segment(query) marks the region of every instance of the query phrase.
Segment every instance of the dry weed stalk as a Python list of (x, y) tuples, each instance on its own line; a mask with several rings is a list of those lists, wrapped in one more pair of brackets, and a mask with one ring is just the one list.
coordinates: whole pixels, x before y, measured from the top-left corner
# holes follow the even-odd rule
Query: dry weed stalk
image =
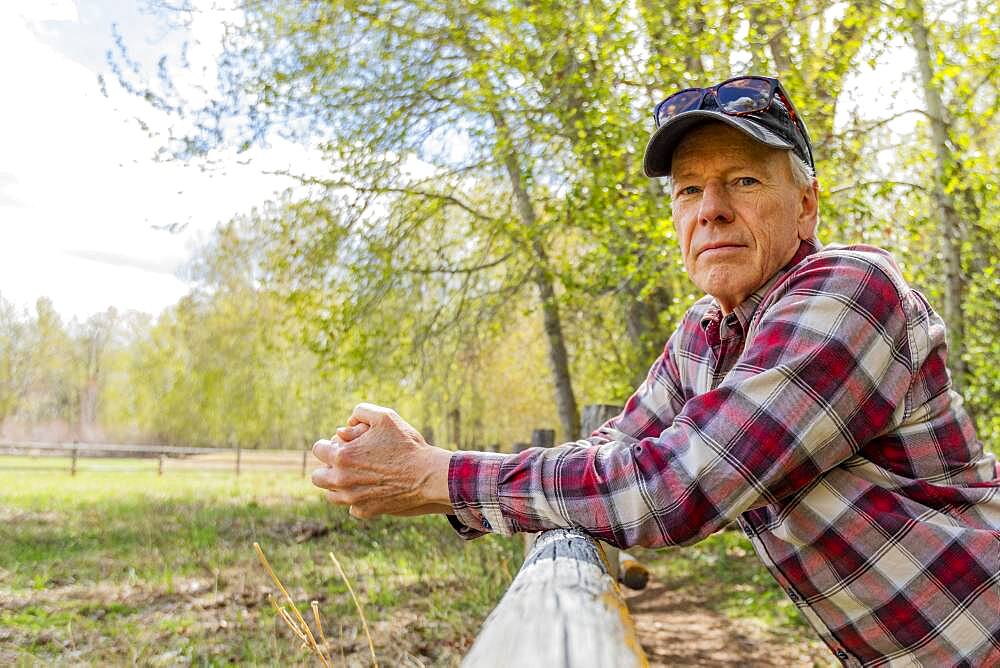
[(314, 600), (310, 604), (311, 609), (316, 626), (320, 637), (320, 641), (323, 647), (328, 647), (328, 642), (325, 635), (319, 610), (318, 602)]
[(361, 619), (368, 642), (374, 668), (378, 668), (378, 665), (373, 643), (366, 617), (351, 584), (346, 575), (339, 561), (331, 551), (329, 555), (346, 585)]
[[(282, 604), (280, 607), (274, 597), (269, 595), (269, 599), (278, 614), (294, 633), (304, 644), (321, 662), (325, 668), (333, 668), (324, 648), (319, 646), (305, 620), (299, 612), (293, 600), (273, 570), (258, 543), (254, 542), (254, 548), (260, 561), (275, 584), (284, 597), (295, 616), (294, 620)], [(312, 605), (313, 613), (318, 623), (318, 604), (314, 601)], [(322, 638), (322, 629), (320, 625), (320, 633)]]
[[(254, 542), (254, 548), (261, 563), (283, 596), (288, 606), (294, 612), (295, 618), (290, 615), (283, 605), (279, 605), (272, 595), (267, 596), (277, 614), (303, 643), (304, 647), (316, 655), (325, 668), (332, 668), (331, 660), (326, 652), (329, 646), (324, 631), (317, 601), (311, 601), (310, 606), (321, 643), (317, 642), (305, 620), (299, 612), (293, 600), (273, 570), (258, 543)], [(379, 668), (372, 638), (364, 611), (344, 570), (336, 556), (331, 551), (329, 555), (348, 589), (365, 631), (374, 668)], [(344, 662), (343, 648), (341, 648), (341, 657)], [(344, 627), (341, 623), (341, 634)]]

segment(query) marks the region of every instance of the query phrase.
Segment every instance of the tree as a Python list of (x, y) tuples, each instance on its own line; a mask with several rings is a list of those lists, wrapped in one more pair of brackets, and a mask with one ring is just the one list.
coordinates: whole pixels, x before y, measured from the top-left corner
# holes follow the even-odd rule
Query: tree
[(0, 295), (0, 427), (6, 418), (18, 410), (31, 385), (32, 357), (29, 334), (30, 322), (27, 313), (19, 312), (17, 308)]
[[(453, 383), (459, 363), (501, 339), (511, 306), (541, 315), (560, 423), (566, 435), (575, 433), (577, 394), (598, 390), (619, 401), (656, 355), (672, 324), (696, 294), (675, 261), (668, 202), (659, 183), (642, 178), (639, 165), (649, 110), (669, 90), (751, 71), (779, 73), (812, 130), (820, 177), (829, 189), (822, 208), (826, 234), (847, 241), (867, 240), (923, 255), (925, 193), (920, 184), (889, 173), (872, 151), (890, 119), (837, 121), (842, 91), (862, 58), (875, 58), (885, 38), (901, 28), (903, 12), (884, 3), (789, 0), (770, 4), (729, 0), (565, 4), (436, 0), (413, 2), (333, 0), (316, 3), (243, 3), (243, 18), (229, 27), (221, 60), (219, 96), (205, 104), (186, 102), (171, 85), (160, 87), (121, 68), (123, 84), (178, 118), (170, 149), (181, 160), (208, 154), (221, 146), (249, 147), (277, 134), (318, 145), (328, 159), (330, 175), (299, 175), (305, 188), (265, 209), (239, 233), (259, 236), (266, 249), (262, 280), (288, 298), (299, 334), (323, 360), (351, 369), (360, 388), (362, 376), (394, 378), (401, 384), (435, 386), (447, 397), (438, 417), (456, 409), (467, 386)], [(955, 206), (974, 213), (985, 236), (991, 210), (984, 191), (955, 187)], [(995, 50), (988, 30), (956, 17), (971, 42)], [(956, 43), (948, 48), (989, 80), (989, 69)], [(905, 226), (893, 225), (893, 211), (916, 206)], [(983, 124), (967, 134), (985, 146), (992, 136)], [(965, 272), (988, 256), (963, 252)], [(922, 157), (899, 163), (917, 173)], [(978, 285), (962, 295), (984, 294)]]

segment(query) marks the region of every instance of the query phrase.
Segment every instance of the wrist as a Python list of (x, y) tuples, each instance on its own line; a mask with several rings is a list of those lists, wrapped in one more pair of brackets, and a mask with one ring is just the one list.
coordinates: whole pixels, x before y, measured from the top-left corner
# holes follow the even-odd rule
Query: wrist
[(448, 481), (448, 477), (451, 458), (454, 453), (437, 447), (432, 446), (429, 452), (428, 473), (424, 487), (427, 503), (451, 508), (451, 504)]

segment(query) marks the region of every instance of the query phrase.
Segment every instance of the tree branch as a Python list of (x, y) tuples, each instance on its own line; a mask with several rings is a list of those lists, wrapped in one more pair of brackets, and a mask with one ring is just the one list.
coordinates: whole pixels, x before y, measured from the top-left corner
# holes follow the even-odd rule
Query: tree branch
[(284, 176), (295, 179), (304, 185), (319, 185), (328, 189), (345, 188), (364, 193), (385, 194), (402, 194), (440, 200), (457, 207), (465, 211), (477, 219), (494, 223), (497, 219), (478, 210), (454, 196), (442, 193), (402, 186), (376, 186), (362, 185), (345, 180), (336, 180), (293, 174), (285, 170), (277, 171), (264, 171), (265, 174)]
[(848, 191), (875, 185), (887, 185), (907, 187), (925, 192), (929, 192), (932, 190), (925, 186), (909, 182), (893, 180), (872, 180), (868, 181), (864, 181), (835, 188), (829, 191), (830, 195), (833, 195)]
[(868, 125), (853, 129), (848, 130), (843, 134), (850, 135), (865, 134), (879, 127), (905, 115), (915, 113), (920, 114), (926, 117), (930, 120), (936, 120), (930, 113), (923, 109), (915, 108), (899, 112), (887, 117), (874, 122)]
[(491, 268), (500, 265), (514, 255), (512, 250), (502, 256), (490, 261), (475, 265), (460, 267), (408, 267), (403, 269), (403, 271), (419, 274), (468, 274)]

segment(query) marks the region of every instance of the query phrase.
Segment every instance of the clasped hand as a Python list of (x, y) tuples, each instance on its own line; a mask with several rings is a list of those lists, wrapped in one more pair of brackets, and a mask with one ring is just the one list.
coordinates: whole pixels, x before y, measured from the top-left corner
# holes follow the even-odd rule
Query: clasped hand
[(334, 437), (317, 441), (313, 447), (313, 454), (327, 466), (316, 469), (312, 475), (312, 484), (327, 490), (326, 496), (332, 503), (350, 506), (350, 515), (359, 518), (370, 518), (381, 514), (406, 515), (449, 512), (451, 508), (448, 493), (447, 476), (451, 452), (428, 444), (420, 434), (393, 410), (362, 402), (355, 408), (346, 426), (338, 428)]

